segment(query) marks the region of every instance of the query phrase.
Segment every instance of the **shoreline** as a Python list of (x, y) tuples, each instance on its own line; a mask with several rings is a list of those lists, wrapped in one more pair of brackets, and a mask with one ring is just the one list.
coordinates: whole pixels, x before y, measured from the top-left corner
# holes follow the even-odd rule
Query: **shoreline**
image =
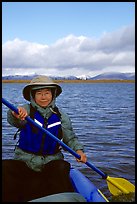
[[(107, 79), (91, 80), (84, 80), (78, 79), (80, 80), (52, 80), (56, 83), (135, 83), (135, 80), (125, 80), (113, 79), (115, 80), (111, 79)], [(30, 83), (31, 80), (21, 80), (23, 79), (19, 80), (13, 79), (10, 80), (6, 79), (7, 80), (2, 80), (2, 83)]]

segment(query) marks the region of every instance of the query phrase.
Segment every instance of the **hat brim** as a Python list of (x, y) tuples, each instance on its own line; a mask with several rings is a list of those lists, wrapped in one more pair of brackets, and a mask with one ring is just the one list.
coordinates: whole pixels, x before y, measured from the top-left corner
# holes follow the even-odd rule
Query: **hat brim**
[(30, 92), (32, 89), (32, 88), (36, 87), (36, 90), (38, 86), (39, 87), (40, 85), (41, 89), (44, 88), (56, 88), (57, 92), (56, 90), (56, 97), (57, 97), (61, 94), (62, 90), (62, 88), (57, 84), (52, 83), (54, 84), (49, 83), (51, 84), (48, 84), (44, 85), (46, 84), (41, 85), (43, 84), (38, 85), (34, 84), (34, 85), (29, 84), (31, 85), (26, 85), (23, 90), (23, 95), (26, 100), (30, 101)]

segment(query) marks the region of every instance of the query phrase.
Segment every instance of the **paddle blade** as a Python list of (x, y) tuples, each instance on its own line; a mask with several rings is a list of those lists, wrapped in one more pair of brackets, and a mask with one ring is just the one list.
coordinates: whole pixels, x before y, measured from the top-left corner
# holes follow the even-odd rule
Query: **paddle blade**
[(131, 183), (125, 179), (121, 178), (116, 178), (110, 177), (108, 176), (106, 180), (107, 180), (108, 187), (110, 191), (113, 195), (119, 195), (124, 193), (125, 194), (132, 193), (130, 192), (135, 192), (135, 186)]

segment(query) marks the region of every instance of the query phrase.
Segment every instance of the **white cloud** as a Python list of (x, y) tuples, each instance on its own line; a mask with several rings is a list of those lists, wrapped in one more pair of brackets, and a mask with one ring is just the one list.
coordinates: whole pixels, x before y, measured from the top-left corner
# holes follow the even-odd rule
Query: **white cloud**
[(85, 36), (78, 36), (70, 35), (60, 39), (50, 46), (41, 44), (33, 43), (26, 41), (21, 40), (17, 38), (12, 41), (7, 41), (2, 47), (2, 66), (3, 70), (2, 73), (3, 75), (12, 74), (31, 74), (38, 73), (36, 74), (59, 75), (63, 76), (66, 75), (78, 75), (87, 74), (94, 75), (95, 73), (99, 73), (107, 71), (111, 71), (134, 72), (135, 70), (135, 29), (134, 25), (130, 25), (132, 26), (124, 27), (112, 33), (105, 33), (98, 39), (92, 38), (88, 38)]

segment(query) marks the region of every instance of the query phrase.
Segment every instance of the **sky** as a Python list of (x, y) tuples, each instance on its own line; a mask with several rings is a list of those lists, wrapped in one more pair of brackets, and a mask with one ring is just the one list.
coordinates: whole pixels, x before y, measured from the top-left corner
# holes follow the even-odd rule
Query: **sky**
[(95, 76), (102, 73), (109, 72), (119, 72), (128, 73), (135, 72), (135, 2), (2, 2), (2, 75), (26, 75), (37, 74), (51, 76)]

